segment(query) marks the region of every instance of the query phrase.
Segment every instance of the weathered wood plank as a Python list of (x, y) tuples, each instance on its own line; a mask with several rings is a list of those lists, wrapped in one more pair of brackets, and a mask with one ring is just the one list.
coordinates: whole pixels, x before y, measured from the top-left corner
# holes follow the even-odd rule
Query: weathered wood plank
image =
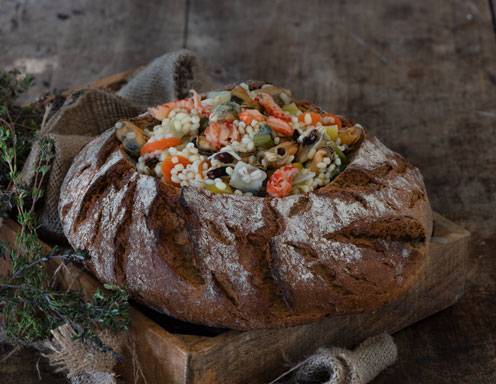
[(16, 66), (36, 75), (37, 80), (36, 85), (29, 93), (33, 98), (51, 89), (64, 89), (77, 84), (83, 84), (99, 78), (140, 66), (165, 52), (182, 48), (186, 14), (186, 0), (149, 0), (145, 3), (131, 0), (115, 1), (54, 0), (48, 1), (17, 1), (10, 0), (1, 2), (0, 11), (0, 46), (2, 50), (0, 57), (0, 66)]

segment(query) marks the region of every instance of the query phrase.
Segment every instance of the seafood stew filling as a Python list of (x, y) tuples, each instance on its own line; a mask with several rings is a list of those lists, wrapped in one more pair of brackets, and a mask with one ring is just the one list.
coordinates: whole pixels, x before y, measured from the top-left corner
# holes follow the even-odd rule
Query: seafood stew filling
[(346, 166), (348, 157), (365, 135), (363, 127), (340, 116), (325, 112), (309, 103), (294, 101), (289, 90), (269, 84), (254, 88), (242, 82), (229, 90), (212, 92), (202, 95), (192, 90), (190, 98), (170, 102), (151, 108), (144, 114), (129, 120), (121, 120), (115, 124), (116, 134), (126, 152), (137, 161), (137, 170), (142, 173), (159, 177), (166, 183), (179, 187), (192, 186), (205, 189), (213, 193), (282, 197), (292, 194), (309, 192), (331, 182)]

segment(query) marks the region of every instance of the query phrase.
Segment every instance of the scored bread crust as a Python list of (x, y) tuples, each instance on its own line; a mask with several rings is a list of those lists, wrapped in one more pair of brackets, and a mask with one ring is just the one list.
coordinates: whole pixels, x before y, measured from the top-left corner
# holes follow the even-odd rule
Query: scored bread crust
[(77, 156), (65, 178), (61, 191), (59, 210), (64, 232), (72, 246), (89, 252), (88, 268), (103, 282), (126, 286), (132, 298), (157, 310), (189, 322), (243, 330), (296, 325), (320, 319), (327, 315), (355, 313), (375, 309), (397, 298), (412, 285), (425, 263), (432, 229), (432, 213), (420, 171), (384, 146), (378, 139), (367, 135), (353, 154), (346, 169), (329, 184), (312, 192), (280, 198), (215, 194), (193, 187), (177, 188), (166, 184), (155, 177), (138, 173), (134, 161), (127, 155), (111, 128), (89, 143)]

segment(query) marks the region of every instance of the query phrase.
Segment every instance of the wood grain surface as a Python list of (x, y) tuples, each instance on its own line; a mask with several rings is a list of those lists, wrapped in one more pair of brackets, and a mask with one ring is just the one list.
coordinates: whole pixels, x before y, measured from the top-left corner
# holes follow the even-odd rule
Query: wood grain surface
[[(0, 66), (23, 66), (40, 79), (31, 96), (49, 90), (82, 83), (141, 65), (168, 50), (186, 47), (197, 51), (204, 59), (217, 80), (224, 82), (249, 78), (261, 78), (291, 86), (299, 96), (310, 99), (331, 110), (347, 114), (362, 122), (385, 142), (421, 168), (435, 209), (470, 230), (475, 238), (472, 242), (467, 293), (458, 304), (395, 335), (400, 351), (400, 360), (373, 383), (495, 383), (496, 378), (496, 176), (496, 42), (491, 12), (492, 2), (487, 0), (417, 1), (402, 0), (312, 1), (167, 1), (151, 0), (144, 2), (125, 0), (118, 2), (46, 0), (0, 0)], [(33, 369), (32, 381), (25, 379), (22, 383), (52, 383), (50, 376), (38, 379)]]

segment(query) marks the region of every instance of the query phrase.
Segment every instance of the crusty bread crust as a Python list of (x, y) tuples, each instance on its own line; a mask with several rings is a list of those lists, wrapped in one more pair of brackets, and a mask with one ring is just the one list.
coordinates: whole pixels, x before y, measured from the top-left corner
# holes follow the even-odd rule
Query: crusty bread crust
[(376, 138), (367, 136), (354, 153), (348, 166), (333, 182), (313, 192), (280, 198), (220, 195), (189, 187), (180, 189), (166, 185), (157, 178), (137, 173), (133, 160), (122, 150), (112, 128), (89, 143), (75, 159), (62, 187), (59, 211), (65, 234), (74, 248), (87, 250), (91, 257), (87, 265), (102, 282), (126, 285), (133, 298), (149, 306), (183, 320), (213, 326), (243, 329), (289, 326), (317, 320), (327, 315), (354, 313), (374, 309), (395, 299), (412, 285), (425, 263), (432, 227), (432, 214), (421, 173), (397, 154), (388, 149)]

